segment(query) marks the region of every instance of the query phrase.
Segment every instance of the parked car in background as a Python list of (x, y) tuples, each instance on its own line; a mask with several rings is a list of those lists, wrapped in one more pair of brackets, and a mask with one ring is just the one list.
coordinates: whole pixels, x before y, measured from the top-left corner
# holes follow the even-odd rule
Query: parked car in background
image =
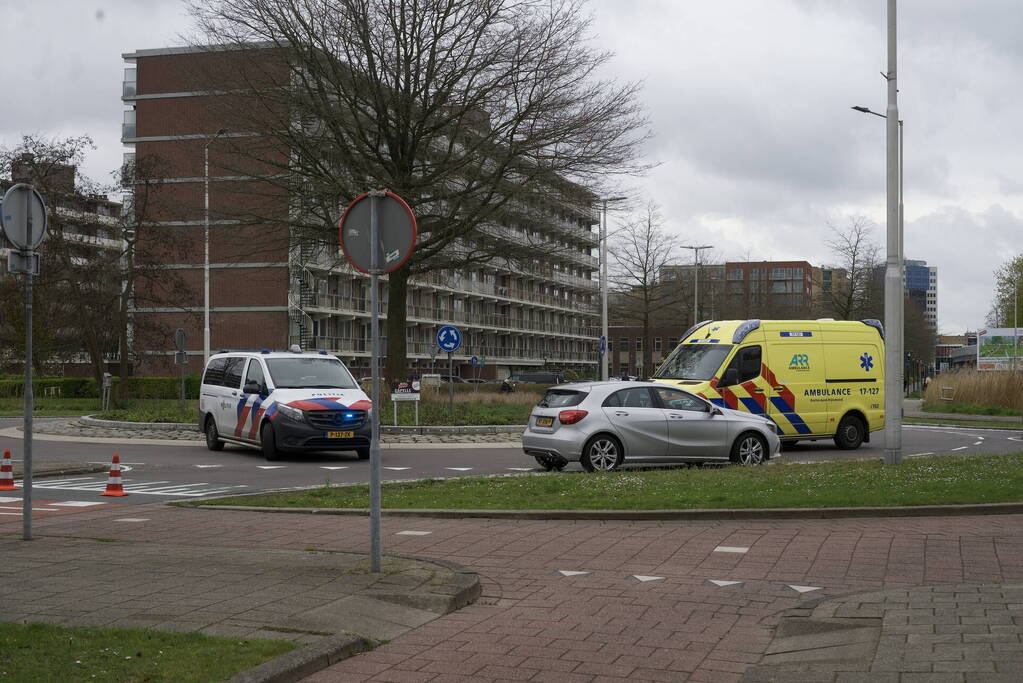
[(536, 372), (538, 373), (524, 373), (513, 375), (507, 378), (507, 382), (511, 384), (527, 383), (546, 384), (551, 385), (560, 384), (566, 382), (560, 374), (554, 373)]
[(563, 387), (551, 387), (532, 411), (522, 441), (524, 451), (546, 469), (562, 469), (567, 463), (577, 461), (589, 472), (615, 470), (625, 462), (731, 462), (743, 465), (757, 465), (780, 455), (780, 442), (773, 422), (767, 417), (717, 406), (684, 390), (657, 382), (577, 382)]
[(459, 376), (441, 375), (440, 378), (441, 382), (446, 383), (467, 383), (467, 380)]

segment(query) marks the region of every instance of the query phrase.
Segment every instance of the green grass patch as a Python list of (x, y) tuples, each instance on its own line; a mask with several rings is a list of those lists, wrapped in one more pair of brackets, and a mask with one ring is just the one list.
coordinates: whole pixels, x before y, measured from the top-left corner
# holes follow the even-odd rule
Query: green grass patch
[(100, 419), (133, 422), (175, 423), (198, 423), (198, 400), (185, 400), (183, 409), (179, 400), (163, 399), (140, 399), (121, 404), (110, 410), (96, 413), (94, 416)]
[(963, 420), (948, 418), (912, 418), (904, 417), (902, 422), (910, 424), (935, 424), (974, 427), (983, 427), (1009, 429), (1014, 429), (1023, 426), (1023, 420), (1019, 421), (999, 421), (977, 420)]
[(928, 412), (982, 415), (1015, 416), (1021, 415), (1020, 411), (1008, 408), (996, 406), (988, 406), (952, 401), (934, 401), (930, 400), (923, 403), (923, 411)]
[(65, 627), (39, 623), (29, 624), (0, 623), (0, 680), (64, 683), (71, 681), (165, 682), (170, 683), (221, 681), (295, 648), (296, 644), (287, 640), (218, 638), (195, 633), (164, 632), (146, 629), (125, 629), (82, 627)]
[[(79, 416), (95, 412), (100, 409), (100, 400), (96, 398), (49, 398), (44, 396), (36, 395), (33, 402), (34, 406), (33, 415), (43, 417), (66, 416)], [(23, 415), (24, 399), (19, 397), (0, 398), (0, 417), (17, 417)]]
[[(886, 466), (879, 460), (796, 465), (782, 464), (752, 468), (735, 467), (628, 470), (606, 473), (556, 473), (539, 475), (428, 480), (384, 485), (381, 504), (386, 508), (552, 510), (571, 509), (659, 510), (667, 509), (880, 506), (1014, 502), (1023, 500), (1023, 454), (1004, 456), (937, 456), (908, 459), (898, 466)], [(205, 504), (287, 507), (364, 508), (369, 506), (368, 486), (343, 486), (219, 499)]]

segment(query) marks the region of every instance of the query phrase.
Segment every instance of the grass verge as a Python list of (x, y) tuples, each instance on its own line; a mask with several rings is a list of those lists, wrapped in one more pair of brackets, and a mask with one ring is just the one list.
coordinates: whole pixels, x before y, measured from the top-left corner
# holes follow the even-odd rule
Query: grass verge
[[(893, 468), (878, 461), (859, 461), (787, 466), (659, 469), (655, 470), (627, 470), (608, 473), (561, 473), (529, 476), (481, 477), (421, 481), (384, 485), (381, 500), (384, 508), (545, 510), (577, 509), (654, 510), (666, 509), (882, 506), (1015, 502), (1023, 500), (1023, 453), (1005, 456), (936, 456), (910, 459)], [(220, 499), (203, 504), (287, 507), (366, 508), (369, 503), (367, 486), (342, 486)]]
[(925, 412), (983, 415), (1000, 416), (1018, 416), (1022, 413), (1018, 410), (996, 406), (987, 406), (968, 403), (949, 401), (942, 401), (926, 400), (922, 407)]
[(0, 623), (0, 679), (41, 683), (95, 680), (100, 681), (171, 683), (221, 681), (295, 648), (296, 644), (287, 640), (217, 638), (195, 633), (164, 632), (146, 629), (124, 629), (85, 627), (65, 627), (39, 623), (27, 624)]
[[(89, 413), (94, 413), (100, 409), (100, 400), (96, 398), (51, 398), (36, 396), (33, 401), (34, 405), (33, 415), (41, 417), (68, 416), (78, 416)], [(24, 399), (19, 397), (0, 398), (0, 417), (17, 417), (23, 415)]]

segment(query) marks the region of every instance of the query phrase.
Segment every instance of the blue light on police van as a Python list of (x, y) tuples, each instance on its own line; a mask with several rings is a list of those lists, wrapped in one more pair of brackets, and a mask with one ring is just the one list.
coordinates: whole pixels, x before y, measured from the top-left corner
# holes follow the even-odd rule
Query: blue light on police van
[(261, 349), (260, 352), (262, 354), (268, 354), (271, 352), (270, 349), (269, 349), (263, 348), (265, 349)]
[(348, 412), (344, 413), (344, 419), (348, 420), (352, 420), (357, 418), (356, 414), (352, 412)]
[(325, 350), (319, 350), (318, 354), (319, 353), (321, 355), (327, 355), (327, 351)]

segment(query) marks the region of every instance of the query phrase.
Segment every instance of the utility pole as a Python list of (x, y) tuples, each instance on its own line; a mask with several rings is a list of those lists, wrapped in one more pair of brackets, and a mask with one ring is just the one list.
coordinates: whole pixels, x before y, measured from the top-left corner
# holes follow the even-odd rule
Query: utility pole
[[(601, 334), (609, 347), (608, 332), (608, 282), (607, 259), (607, 206), (608, 202), (622, 201), (628, 198), (623, 196), (601, 198), (602, 208), (599, 237), (600, 249), (600, 279), (599, 284), (601, 299)], [(609, 354), (606, 350), (601, 358), (599, 371), (600, 379), (605, 382), (608, 378), (608, 358)]]
[(887, 0), (887, 36), (888, 68), (886, 76), (888, 88), (888, 99), (886, 112), (887, 188), (887, 244), (885, 282), (885, 334), (886, 338), (885, 371), (885, 464), (899, 464), (902, 460), (903, 356), (903, 339), (904, 333), (902, 236), (899, 223), (899, 116), (897, 98), (897, 21), (896, 0)]

